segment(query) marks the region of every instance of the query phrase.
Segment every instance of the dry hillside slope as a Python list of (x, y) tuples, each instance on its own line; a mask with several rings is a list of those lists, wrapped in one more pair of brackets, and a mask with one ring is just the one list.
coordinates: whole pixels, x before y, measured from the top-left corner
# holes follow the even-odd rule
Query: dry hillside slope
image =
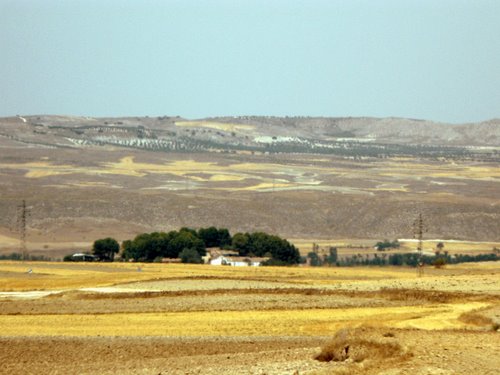
[(408, 238), (412, 236), (411, 224), (419, 212), (425, 215), (429, 230), (426, 236), (432, 238), (496, 241), (500, 240), (499, 146), (500, 120), (493, 120), (476, 124), (440, 124), (427, 121), (392, 118), (329, 118), (227, 117), (193, 120), (165, 116), (157, 117), (101, 118), (58, 116), (20, 116), (0, 119), (0, 244), (0, 251), (15, 249), (17, 206), (25, 199), (30, 209), (27, 227), (28, 245), (31, 250), (83, 248), (99, 236), (114, 236), (121, 240), (145, 231), (177, 229), (182, 226), (200, 227), (213, 225), (230, 228), (231, 232), (261, 230), (296, 238), (350, 238), (357, 239)]

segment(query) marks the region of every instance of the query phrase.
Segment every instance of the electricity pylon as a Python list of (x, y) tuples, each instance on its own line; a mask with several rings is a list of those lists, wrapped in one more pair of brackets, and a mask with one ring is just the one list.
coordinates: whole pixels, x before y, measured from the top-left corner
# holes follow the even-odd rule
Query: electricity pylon
[(423, 275), (423, 263), (422, 259), (423, 255), (423, 233), (427, 231), (427, 227), (425, 226), (423, 218), (422, 213), (419, 213), (418, 217), (415, 221), (413, 225), (414, 238), (418, 239), (417, 252), (418, 250), (417, 273), (418, 277)]
[(26, 242), (26, 228), (27, 218), (29, 215), (29, 210), (26, 206), (26, 202), (24, 199), (19, 207), (18, 205), (18, 227), (20, 243), (20, 251), (22, 255), (22, 260), (28, 260), (28, 254)]

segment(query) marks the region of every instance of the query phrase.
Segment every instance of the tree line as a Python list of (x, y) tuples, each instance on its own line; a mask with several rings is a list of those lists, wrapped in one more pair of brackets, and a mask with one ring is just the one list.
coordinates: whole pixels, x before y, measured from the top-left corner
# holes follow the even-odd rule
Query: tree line
[(376, 254), (372, 257), (360, 254), (337, 259), (336, 249), (331, 247), (329, 256), (320, 256), (316, 253), (310, 252), (307, 257), (311, 266), (315, 266), (332, 265), (344, 267), (357, 266), (402, 266), (417, 267), (419, 263), (426, 265), (432, 265), (437, 267), (441, 267), (447, 264), (454, 264), (470, 262), (499, 261), (500, 257), (497, 253), (492, 253), (472, 255), (462, 254), (450, 255), (446, 252), (443, 254), (439, 253), (433, 256), (425, 255), (421, 256), (417, 253), (397, 253), (388, 255), (384, 253), (380, 255)]

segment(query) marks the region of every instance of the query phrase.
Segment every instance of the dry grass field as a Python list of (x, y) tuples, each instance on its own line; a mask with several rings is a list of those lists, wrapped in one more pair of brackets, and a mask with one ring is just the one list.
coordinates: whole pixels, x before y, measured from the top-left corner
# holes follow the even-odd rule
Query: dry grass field
[(414, 269), (399, 267), (370, 268), (366, 267), (349, 268), (267, 267), (256, 268), (124, 263), (78, 263), (0, 262), (0, 349), (1, 373), (142, 374), (328, 374), (496, 374), (500, 344), (497, 328), (500, 321), (500, 263), (465, 264), (438, 269), (426, 268), (422, 277), (418, 277)]

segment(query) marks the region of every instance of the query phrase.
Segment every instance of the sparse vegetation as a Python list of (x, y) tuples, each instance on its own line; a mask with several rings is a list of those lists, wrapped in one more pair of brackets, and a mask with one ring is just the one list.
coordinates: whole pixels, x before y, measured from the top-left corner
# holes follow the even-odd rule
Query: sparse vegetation
[(26, 259), (25, 260), (22, 253), (15, 252), (13, 252), (9, 254), (0, 254), (0, 260), (11, 260), (20, 261), (24, 260), (31, 261), (52, 261), (53, 259), (44, 255), (42, 255), (28, 254)]
[(370, 333), (367, 329), (359, 328), (357, 329), (340, 329), (334, 336), (331, 342), (325, 346), (315, 359), (322, 362), (331, 362), (329, 361), (343, 362), (349, 360), (358, 363), (367, 360), (377, 361), (392, 360), (407, 354), (397, 340), (390, 336), (382, 335), (378, 338), (375, 333)]

